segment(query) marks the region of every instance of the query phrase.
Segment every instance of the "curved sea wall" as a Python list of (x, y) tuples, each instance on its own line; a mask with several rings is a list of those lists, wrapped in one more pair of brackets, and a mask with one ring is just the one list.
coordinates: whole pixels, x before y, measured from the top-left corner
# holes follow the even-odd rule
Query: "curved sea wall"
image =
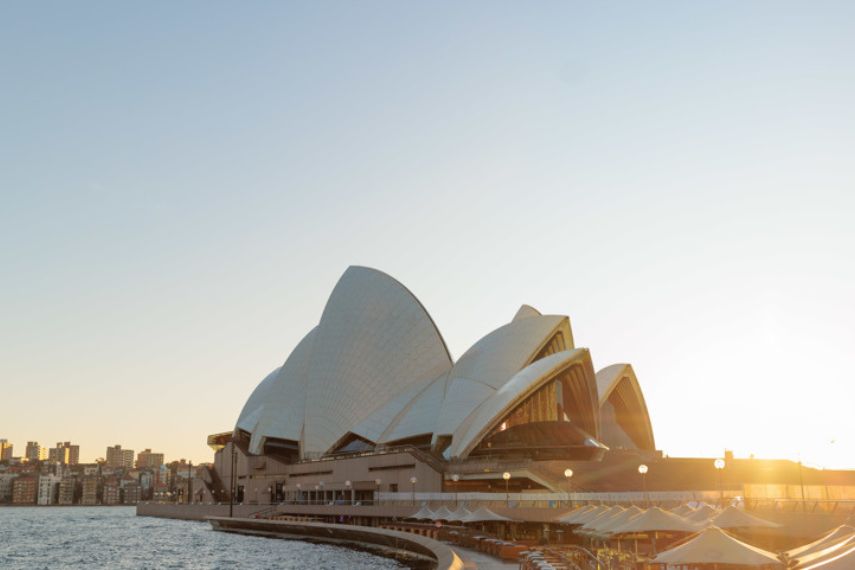
[(409, 533), (379, 528), (312, 522), (220, 517), (209, 517), (208, 519), (215, 530), (245, 534), (283, 538), (315, 541), (368, 549), (383, 554), (405, 553), (415, 560), (423, 561), (417, 567), (427, 567), (442, 570), (463, 570), (463, 563), (453, 550), (445, 544), (429, 538)]

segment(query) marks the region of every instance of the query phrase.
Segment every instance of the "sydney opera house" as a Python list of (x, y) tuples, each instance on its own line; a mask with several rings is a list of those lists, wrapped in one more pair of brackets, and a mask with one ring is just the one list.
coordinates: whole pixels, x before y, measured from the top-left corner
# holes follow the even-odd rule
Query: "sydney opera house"
[(267, 502), (268, 493), (281, 499), (301, 494), (349, 492), (366, 499), (376, 491), (473, 491), (506, 490), (501, 474), (509, 472), (513, 490), (564, 490), (566, 482), (562, 474), (568, 462), (597, 462), (614, 450), (642, 454), (654, 453), (654, 435), (642, 391), (631, 365), (620, 362), (596, 369), (589, 349), (576, 347), (568, 316), (545, 315), (524, 304), (508, 322), (477, 341), (455, 362), (451, 357), (442, 336), (427, 310), (405, 286), (383, 272), (363, 267), (349, 267), (335, 286), (317, 325), (308, 332), (283, 363), (259, 383), (244, 405), (233, 431), (208, 437), (216, 452), (214, 483), (222, 486), (234, 469), (241, 500)]

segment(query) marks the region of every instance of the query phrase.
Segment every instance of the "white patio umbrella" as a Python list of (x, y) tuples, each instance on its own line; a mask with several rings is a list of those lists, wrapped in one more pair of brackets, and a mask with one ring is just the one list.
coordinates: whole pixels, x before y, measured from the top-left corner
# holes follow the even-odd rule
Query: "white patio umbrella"
[(697, 509), (685, 516), (686, 519), (692, 522), (701, 523), (705, 522), (717, 514), (718, 511), (714, 508), (708, 505), (704, 504)]
[(783, 567), (781, 561), (772, 553), (753, 546), (739, 540), (717, 527), (710, 527), (689, 540), (661, 553), (653, 559), (654, 564), (690, 565), (711, 564), (725, 564), (747, 566), (771, 566), (779, 568)]
[(461, 504), (458, 508), (451, 512), (451, 517), (446, 520), (453, 521), (464, 521), (470, 514), (471, 516), (471, 512), (463, 506)]
[(592, 510), (598, 508), (592, 505), (587, 505), (575, 509), (563, 515), (557, 519), (557, 522), (569, 524), (573, 524), (575, 521), (575, 519), (588, 512)]
[(581, 526), (581, 528), (576, 530), (577, 533), (589, 533), (596, 530), (601, 525), (606, 523), (626, 510), (622, 507), (616, 505), (615, 507), (611, 507), (601, 513), (597, 516), (590, 519)]
[(697, 532), (698, 525), (658, 507), (652, 507), (622, 524), (611, 529), (612, 535), (617, 535), (631, 533), (641, 533), (652, 534), (652, 542), (654, 553), (656, 552), (657, 533), (662, 532)]
[[(606, 539), (610, 538), (612, 528), (616, 528), (621, 525), (644, 512), (641, 508), (633, 505), (601, 525), (597, 529), (594, 534), (597, 536)], [(615, 537), (617, 539), (618, 551), (622, 551), (622, 546), (620, 536)], [(635, 541), (636, 551), (637, 553), (637, 541)]]
[(596, 530), (596, 534), (601, 535), (607, 535), (612, 534), (612, 529), (616, 528), (635, 517), (641, 515), (644, 511), (640, 508), (633, 505), (609, 520), (597, 526)]
[(602, 506), (596, 506), (585, 512), (580, 513), (574, 517), (569, 522), (572, 524), (583, 524), (596, 517), (608, 509), (608, 507)]
[(435, 521), (438, 520), (454, 520), (454, 513), (444, 506), (442, 506), (435, 511), (430, 519)]
[(462, 521), (466, 523), (498, 521), (512, 521), (513, 519), (498, 514), (485, 507), (479, 507)]
[(817, 552), (813, 554), (805, 559), (800, 559), (798, 565), (794, 567), (794, 570), (852, 570), (855, 566), (855, 544), (851, 541), (846, 541), (845, 546), (836, 545), (824, 551)]
[(427, 505), (423, 505), (420, 509), (411, 515), (405, 518), (411, 519), (420, 520), (433, 520), (434, 513)]
[(789, 559), (801, 558), (825, 549), (829, 546), (838, 542), (850, 536), (855, 536), (855, 527), (843, 524), (837, 527), (828, 532), (818, 539), (812, 542), (790, 550), (785, 553)]
[(715, 526), (723, 529), (746, 528), (779, 528), (781, 525), (761, 518), (741, 510), (733, 506), (729, 506), (720, 513), (708, 520), (708, 525)]
[(695, 509), (689, 505), (684, 503), (669, 511), (679, 516), (685, 517), (695, 511)]
[(699, 528), (696, 524), (674, 514), (657, 507), (652, 507), (622, 524), (610, 529), (613, 534), (618, 534), (666, 531), (677, 532), (697, 532)]

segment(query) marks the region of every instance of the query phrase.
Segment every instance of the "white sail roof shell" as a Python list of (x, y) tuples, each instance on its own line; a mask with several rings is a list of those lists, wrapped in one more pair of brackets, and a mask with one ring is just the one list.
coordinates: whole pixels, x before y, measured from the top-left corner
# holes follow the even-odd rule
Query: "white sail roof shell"
[(530, 314), (523, 319), (517, 319), (493, 331), (481, 339), (464, 354), (447, 374), (440, 375), (408, 402), (398, 399), (389, 402), (385, 408), (377, 410), (377, 416), (384, 419), (394, 415), (394, 419), (378, 437), (374, 437), (380, 423), (372, 417), (356, 427), (353, 432), (381, 444), (426, 434), (453, 436), (452, 456), (462, 448), (458, 443), (463, 438), (471, 421), (476, 420), (476, 411), (500, 392), (500, 400), (495, 400), (492, 406), (498, 406), (503, 395), (525, 388), (524, 381), (519, 378), (509, 386), (516, 376), (557, 332), (561, 331), (568, 343), (573, 343), (567, 316)]
[(343, 275), (330, 296), (319, 325), (308, 372), (311, 382), (308, 387), (306, 406), (309, 411), (305, 422), (304, 449), (310, 453), (325, 453), (341, 437), (379, 408), (410, 388), (450, 370), (452, 363), (443, 339), (424, 307), (402, 284), (382, 272), (362, 267), (350, 267)]
[(590, 367), (590, 355), (587, 349), (574, 349), (550, 355), (536, 361), (518, 372), (506, 382), (470, 414), (455, 431), (450, 453), (451, 457), (462, 457), (467, 455), (497, 422), (547, 381), (553, 378), (558, 371), (575, 363), (586, 364)]
[(303, 457), (324, 454), (341, 437), (391, 402), (414, 390), (451, 369), (451, 360), (442, 337), (422, 305), (404, 286), (384, 273), (366, 267), (350, 267), (339, 280), (328, 301), (320, 322), (295, 349), (284, 365), (272, 373), (258, 386), (240, 414), (236, 427), (251, 432), (250, 449), (251, 453), (262, 453), (265, 438), (278, 438), (299, 441)]
[(624, 363), (617, 363), (604, 368), (596, 372), (596, 380), (601, 414), (601, 440), (611, 447), (624, 447), (619, 443), (628, 442), (632, 448), (638, 445), (631, 437), (618, 423), (610, 420), (610, 415), (605, 408), (612, 409), (609, 405), (609, 399), (620, 386), (629, 386), (628, 392), (633, 394), (632, 402), (634, 411), (644, 424), (638, 427), (643, 430), (643, 437), (647, 442), (647, 446), (651, 449), (655, 448), (654, 436), (649, 414), (641, 388), (634, 370), (630, 364)]
[(258, 454), (262, 452), (267, 437), (300, 441), (304, 423), (307, 375), (307, 369), (317, 328), (313, 328), (300, 342), (283, 365), (275, 370), (262, 381), (250, 397), (240, 414), (236, 427), (251, 433), (250, 452)]

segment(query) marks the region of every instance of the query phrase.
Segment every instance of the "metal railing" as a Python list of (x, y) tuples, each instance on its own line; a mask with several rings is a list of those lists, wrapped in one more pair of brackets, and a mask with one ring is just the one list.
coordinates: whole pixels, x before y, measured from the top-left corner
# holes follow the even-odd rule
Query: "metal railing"
[(471, 503), (510, 502), (517, 506), (544, 507), (556, 507), (560, 504), (575, 503), (641, 504), (649, 502), (653, 504), (679, 504), (693, 501), (698, 502), (717, 503), (723, 495), (726, 501), (742, 498), (739, 491), (726, 490), (722, 493), (717, 491), (623, 492), (551, 492), (547, 493), (463, 492), (458, 493), (450, 492), (379, 492), (379, 500), (383, 503), (410, 503), (414, 500), (418, 503), (447, 503), (462, 502)]
[(769, 510), (783, 512), (824, 513), (851, 514), (855, 513), (855, 500), (849, 499), (802, 499), (780, 498), (745, 498), (746, 508), (750, 510)]

